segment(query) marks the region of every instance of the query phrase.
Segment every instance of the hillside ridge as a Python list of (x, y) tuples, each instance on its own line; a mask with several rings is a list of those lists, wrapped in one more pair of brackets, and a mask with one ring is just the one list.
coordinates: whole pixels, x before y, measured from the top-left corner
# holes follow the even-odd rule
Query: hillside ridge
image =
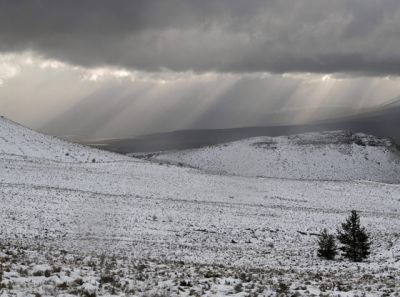
[(353, 133), (349, 131), (332, 131), (319, 133), (317, 132), (275, 137), (258, 137), (197, 149), (168, 152), (161, 152), (151, 156), (152, 160), (176, 163), (218, 173), (252, 177), (263, 177), (316, 180), (364, 180), (393, 183), (400, 182), (400, 154), (397, 145), (392, 140), (359, 133)]
[(52, 136), (37, 132), (19, 124), (2, 116), (0, 119), (0, 158), (7, 159), (24, 159), (53, 161), (64, 162), (91, 162), (104, 161), (129, 160), (129, 158), (118, 154), (97, 149), (74, 143)]

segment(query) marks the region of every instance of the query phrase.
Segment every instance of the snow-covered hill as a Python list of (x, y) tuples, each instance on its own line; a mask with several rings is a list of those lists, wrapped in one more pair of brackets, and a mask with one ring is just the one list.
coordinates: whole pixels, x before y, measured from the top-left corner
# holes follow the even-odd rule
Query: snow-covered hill
[(0, 158), (13, 159), (28, 159), (32, 161), (45, 160), (68, 162), (89, 162), (106, 161), (127, 160), (127, 158), (120, 155), (110, 153), (76, 144), (70, 143), (52, 136), (45, 135), (29, 129), (7, 119), (2, 117), (0, 120)]
[(343, 131), (333, 131), (335, 132), (314, 133), (277, 137), (260, 137), (214, 146), (197, 149), (162, 153), (152, 156), (156, 160), (183, 164), (208, 171), (242, 176), (257, 177), (272, 177), (277, 178), (323, 180), (364, 180), (395, 183), (400, 182), (400, 152), (394, 143), (389, 140), (363, 134), (354, 134)]
[[(380, 296), (387, 292), (399, 295), (400, 266), (400, 185), (360, 181), (320, 181), (249, 177), (210, 174), (201, 170), (134, 159), (76, 145), (34, 132), (9, 121), (0, 118), (0, 262), (2, 274), (0, 280), (0, 296), (255, 296), (276, 296), (283, 287), (289, 296), (331, 295), (354, 296)], [(340, 258), (336, 261), (323, 261), (316, 256), (316, 236), (324, 227), (333, 232), (346, 217), (351, 209), (359, 210), (363, 224), (371, 234), (373, 241), (371, 257), (368, 261), (356, 265)], [(269, 152), (274, 150), (264, 138), (248, 142), (249, 151)], [(223, 149), (247, 142), (240, 142), (219, 147)], [(327, 145), (314, 143), (317, 152)], [(290, 141), (301, 141), (293, 136)], [(372, 147), (364, 147), (369, 152)]]

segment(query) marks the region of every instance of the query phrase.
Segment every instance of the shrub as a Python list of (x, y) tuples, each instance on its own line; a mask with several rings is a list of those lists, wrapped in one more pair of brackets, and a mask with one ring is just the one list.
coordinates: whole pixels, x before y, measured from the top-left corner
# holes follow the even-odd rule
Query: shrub
[(235, 293), (239, 293), (243, 291), (243, 287), (242, 283), (237, 283), (234, 287), (234, 289)]
[(317, 253), (318, 257), (323, 258), (329, 260), (333, 260), (335, 257), (337, 253), (337, 249), (334, 235), (328, 233), (326, 229), (324, 229), (320, 235), (319, 237), (318, 244), (318, 249)]
[(360, 222), (360, 218), (357, 211), (353, 210), (350, 215), (345, 222), (341, 224), (341, 228), (338, 228), (338, 239), (342, 245), (340, 248), (343, 253), (343, 256), (355, 262), (360, 262), (368, 257), (370, 253), (370, 243), (369, 236), (366, 232), (364, 227), (361, 227)]
[(281, 294), (286, 296), (289, 292), (289, 285), (288, 285), (285, 283), (281, 281), (280, 280), (275, 289), (278, 294)]
[(46, 270), (44, 273), (44, 276), (48, 278), (49, 277), (51, 276), (51, 271), (50, 270)]

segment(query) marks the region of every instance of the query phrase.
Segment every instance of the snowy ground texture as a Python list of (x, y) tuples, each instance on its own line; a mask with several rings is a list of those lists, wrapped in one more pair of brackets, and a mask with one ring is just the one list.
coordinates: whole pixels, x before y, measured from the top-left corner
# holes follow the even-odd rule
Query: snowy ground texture
[(363, 134), (355, 134), (343, 131), (334, 131), (322, 133), (309, 133), (297, 135), (277, 137), (260, 137), (214, 146), (198, 149), (156, 154), (153, 158), (157, 160), (183, 164), (213, 172), (253, 177), (265, 177), (326, 180), (365, 180), (395, 183), (400, 183), (400, 152), (394, 143), (386, 139), (381, 139)]
[[(159, 164), (82, 147), (33, 132), (6, 120), (0, 120), (0, 262), (2, 267), (0, 296), (290, 296), (400, 296), (400, 185), (367, 181), (311, 180), (271, 178), (222, 174), (167, 164)], [(334, 262), (321, 260), (316, 257), (316, 236), (324, 226), (332, 232), (346, 218), (352, 208), (360, 211), (362, 222), (370, 232), (373, 240), (372, 255), (365, 263), (354, 264), (340, 258)], [(367, 145), (362, 148), (370, 151), (377, 146)], [(353, 162), (352, 154), (347, 154), (349, 162)], [(388, 151), (393, 148), (387, 143)]]

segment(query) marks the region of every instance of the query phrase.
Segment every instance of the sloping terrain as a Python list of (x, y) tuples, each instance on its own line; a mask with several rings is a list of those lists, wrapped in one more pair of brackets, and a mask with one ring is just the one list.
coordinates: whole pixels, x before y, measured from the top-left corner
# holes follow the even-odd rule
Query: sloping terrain
[(34, 161), (44, 160), (51, 161), (74, 162), (112, 161), (121, 160), (126, 160), (128, 159), (120, 155), (109, 153), (103, 151), (82, 146), (83, 145), (73, 144), (57, 138), (39, 133), (24, 127), (4, 118), (0, 118), (0, 158), (15, 159), (24, 159)]
[(400, 152), (395, 144), (389, 140), (361, 134), (354, 134), (342, 131), (335, 132), (311, 133), (290, 136), (272, 137), (260, 137), (214, 146), (197, 149), (172, 152), (166, 152), (157, 154), (151, 157), (158, 161), (164, 161), (183, 164), (213, 172), (252, 177), (266, 177), (296, 179), (323, 180), (364, 180), (394, 183), (400, 182)]
[[(195, 169), (134, 159), (89, 149), (35, 133), (6, 120), (0, 126), (0, 135), (8, 140), (0, 143), (0, 230), (1, 296), (224, 296), (273, 296), (284, 295), (307, 296), (324, 294), (328, 296), (380, 296), (384, 294), (399, 294), (400, 266), (400, 185), (360, 181), (317, 181), (248, 177), (214, 174)], [(371, 258), (356, 265), (341, 258), (332, 262), (320, 260), (316, 255), (316, 235), (326, 226), (332, 233), (348, 214), (350, 209), (357, 209), (373, 240)], [(65, 152), (72, 152), (83, 159), (64, 158)], [(92, 157), (105, 161), (92, 163)], [(18, 158), (10, 157), (18, 149)]]

